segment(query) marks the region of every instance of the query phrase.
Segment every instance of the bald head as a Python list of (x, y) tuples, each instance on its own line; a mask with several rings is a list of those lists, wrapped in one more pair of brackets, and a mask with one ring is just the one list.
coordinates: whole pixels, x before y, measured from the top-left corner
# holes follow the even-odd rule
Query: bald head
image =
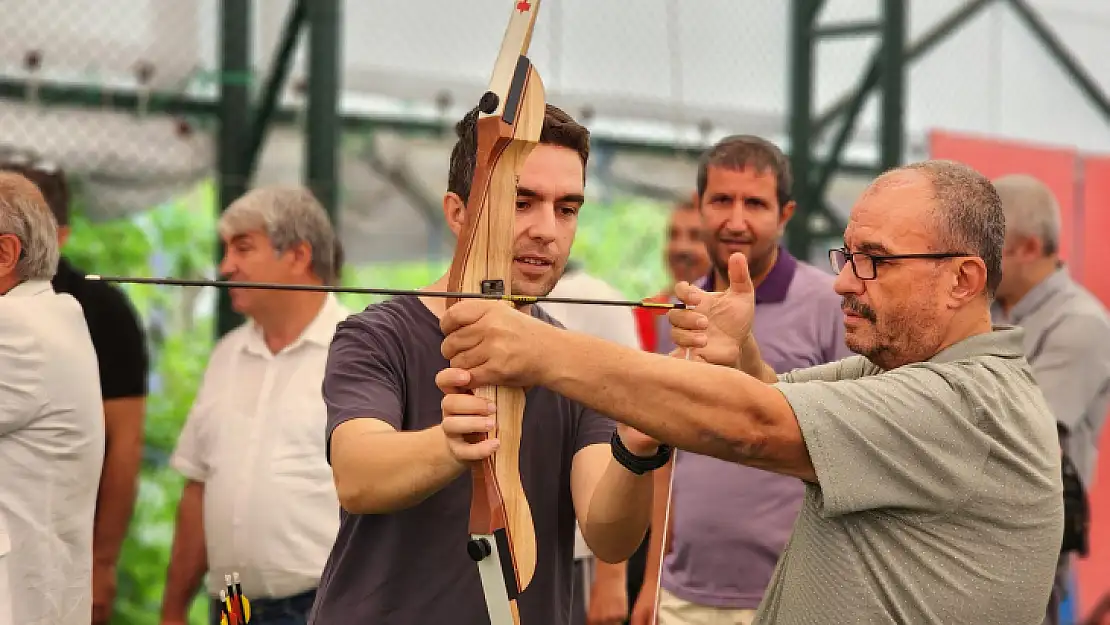
[(964, 253), (980, 257), (987, 268), (986, 290), (989, 296), (993, 296), (1002, 278), (1002, 254), (1005, 242), (1006, 220), (998, 192), (987, 178), (969, 166), (950, 160), (929, 160), (907, 165), (888, 171), (878, 178), (873, 185), (875, 189), (897, 184), (912, 184), (915, 175), (923, 177), (929, 184), (935, 228), (935, 252)]
[(1039, 242), (1045, 257), (1057, 254), (1059, 250), (1061, 224), (1059, 205), (1052, 191), (1042, 182), (1036, 178), (1025, 174), (1014, 174), (998, 178), (993, 183), (1000, 197), (1005, 215), (1008, 238), (1021, 237), (1033, 238)]

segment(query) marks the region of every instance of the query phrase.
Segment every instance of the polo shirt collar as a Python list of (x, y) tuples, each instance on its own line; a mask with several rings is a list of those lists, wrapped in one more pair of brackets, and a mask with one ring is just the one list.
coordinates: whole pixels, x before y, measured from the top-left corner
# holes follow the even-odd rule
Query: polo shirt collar
[(1025, 332), (1024, 328), (1008, 325), (993, 325), (991, 332), (975, 335), (958, 342), (939, 352), (931, 358), (928, 362), (941, 363), (950, 362), (976, 356), (993, 356), (1005, 358), (1019, 358), (1024, 356), (1024, 336)]
[(31, 280), (20, 283), (7, 292), (5, 296), (14, 297), (28, 297), (35, 296), (54, 291), (50, 281), (40, 280)]
[[(798, 265), (798, 260), (788, 252), (785, 247), (780, 245), (776, 257), (775, 263), (759, 285), (755, 288), (755, 300), (757, 304), (776, 303), (782, 303), (786, 298)], [(704, 290), (712, 290), (714, 274), (710, 273), (696, 285)]]
[(775, 263), (763, 280), (755, 290), (755, 300), (757, 304), (764, 303), (780, 303), (785, 301), (798, 265), (797, 260), (780, 244), (777, 254)]
[(1033, 313), (1065, 288), (1070, 281), (1070, 277), (1065, 266), (1061, 265), (1058, 269), (1031, 289), (1011, 310), (1008, 322), (1018, 326), (1024, 318)]

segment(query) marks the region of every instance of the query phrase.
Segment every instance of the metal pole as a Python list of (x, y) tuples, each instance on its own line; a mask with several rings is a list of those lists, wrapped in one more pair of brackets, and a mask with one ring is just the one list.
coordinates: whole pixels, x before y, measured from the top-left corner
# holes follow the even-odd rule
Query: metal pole
[(886, 170), (900, 165), (903, 159), (904, 147), (905, 70), (906, 64), (905, 46), (906, 42), (906, 0), (883, 0), (883, 38), (881, 46), (882, 70), (881, 80), (879, 148), (881, 169)]
[(812, 153), (811, 149), (815, 46), (816, 42), (814, 24), (823, 0), (792, 0), (791, 20), (790, 89), (789, 123), (791, 168), (794, 179), (793, 192), (796, 207), (787, 238), (787, 245), (793, 255), (803, 260), (809, 260), (813, 238), (810, 221), (818, 200), (812, 192), (811, 175)]
[(308, 0), (296, 0), (287, 15), (280, 41), (279, 47), (261, 92), (260, 101), (253, 119), (245, 154), (248, 182), (253, 179), (261, 152), (269, 129), (274, 118), (281, 92), (292, 66), (292, 58), (306, 19), (306, 5)]
[(1053, 31), (1040, 15), (1024, 0), (1010, 0), (1010, 5), (1043, 46), (1052, 58), (1057, 61), (1091, 103), (1103, 116), (1106, 121), (1110, 122), (1110, 101), (1099, 85), (1083, 65)]
[[(905, 60), (908, 65), (929, 52), (986, 8), (997, 0), (972, 0), (936, 23), (936, 24), (905, 50)], [(824, 131), (833, 120), (839, 116), (849, 107), (854, 96), (854, 92), (842, 97), (817, 116), (814, 129), (819, 134)], [(869, 91), (877, 85), (880, 77), (879, 67), (883, 50), (880, 48), (872, 59), (866, 75), (869, 79), (860, 86), (862, 90)]]
[[(218, 210), (222, 212), (230, 203), (247, 191), (247, 185), (245, 150), (251, 118), (250, 85), (246, 77), (250, 76), (250, 49), (251, 39), (250, 16), (250, 0), (220, 0), (221, 24), (220, 62), (221, 72), (218, 118), (219, 125), (217, 163), (218, 175)], [(217, 336), (222, 336), (243, 322), (243, 317), (233, 310), (226, 290), (221, 290), (218, 296), (217, 319)], [(222, 258), (223, 244), (218, 242), (216, 259), (217, 265)]]
[(339, 189), (338, 184), (338, 150), (340, 134), (340, 119), (338, 107), (338, 98), (341, 85), (341, 61), (340, 0), (311, 0), (307, 5), (309, 26), (307, 127), (306, 132), (306, 185), (311, 189), (327, 211), (334, 227), (338, 228)]

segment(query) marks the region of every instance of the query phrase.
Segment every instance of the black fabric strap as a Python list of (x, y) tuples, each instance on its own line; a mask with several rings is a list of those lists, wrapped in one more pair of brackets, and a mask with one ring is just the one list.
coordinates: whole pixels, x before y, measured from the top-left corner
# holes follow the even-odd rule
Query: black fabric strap
[(670, 446), (661, 444), (655, 454), (649, 457), (644, 457), (633, 454), (623, 443), (618, 434), (615, 430), (610, 440), (613, 456), (619, 463), (630, 471), (638, 475), (642, 475), (648, 471), (654, 470), (666, 465), (670, 458), (672, 450)]

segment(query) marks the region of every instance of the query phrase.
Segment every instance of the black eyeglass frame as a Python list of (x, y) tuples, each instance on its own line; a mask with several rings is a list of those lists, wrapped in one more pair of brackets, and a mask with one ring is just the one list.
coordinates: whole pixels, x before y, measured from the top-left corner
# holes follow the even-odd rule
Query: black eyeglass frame
[[(953, 252), (939, 253), (915, 253), (888, 255), (882, 255), (864, 252), (851, 252), (846, 247), (829, 249), (828, 255), (831, 267), (838, 275), (843, 266), (838, 269), (834, 254), (841, 253), (845, 259), (845, 264), (850, 264), (854, 275), (861, 280), (867, 281), (876, 279), (878, 272), (876, 261), (898, 260), (905, 259), (943, 259), (976, 256), (975, 254)], [(874, 274), (866, 278), (860, 276), (855, 260), (855, 256), (864, 256), (870, 259)]]

